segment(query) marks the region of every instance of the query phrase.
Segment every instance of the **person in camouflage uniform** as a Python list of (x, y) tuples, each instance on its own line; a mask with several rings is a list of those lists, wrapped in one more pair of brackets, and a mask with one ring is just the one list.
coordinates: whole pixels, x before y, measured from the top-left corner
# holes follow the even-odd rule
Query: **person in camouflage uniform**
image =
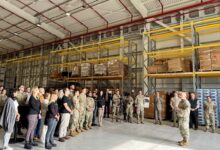
[(208, 100), (204, 102), (204, 110), (206, 125), (206, 130), (204, 131), (208, 131), (211, 124), (213, 134), (215, 131), (215, 116), (216, 106), (214, 102), (212, 100), (210, 96), (208, 96), (207, 99)]
[(4, 107), (5, 102), (7, 98), (7, 94), (6, 96), (7, 91), (4, 89), (0, 92), (0, 115)]
[(132, 123), (133, 121), (133, 106), (134, 100), (130, 94), (128, 92), (125, 98), (126, 108), (126, 116), (127, 114), (126, 118), (128, 122)]
[(176, 108), (178, 117), (179, 119), (179, 127), (180, 133), (183, 138), (183, 140), (178, 142), (180, 146), (187, 146), (189, 143), (189, 124), (190, 110), (191, 106), (188, 100), (187, 101), (187, 97), (186, 92), (181, 92), (181, 100), (178, 106), (178, 108)]
[(93, 98), (92, 97), (92, 92), (91, 91), (88, 93), (87, 100), (86, 115), (86, 125), (85, 129), (88, 130), (88, 129), (92, 129), (92, 122), (93, 116), (93, 112), (95, 108), (95, 102)]
[(115, 118), (118, 123), (119, 116), (120, 106), (121, 98), (119, 90), (116, 90), (116, 92), (113, 96), (113, 98), (112, 103), (113, 101), (112, 110), (112, 121), (113, 123)]
[(83, 128), (85, 120), (86, 112), (87, 101), (86, 92), (86, 88), (85, 88), (83, 89), (82, 90), (82, 91), (79, 97), (80, 109), (80, 120), (79, 118), (80, 122), (80, 129), (83, 133), (85, 130)]
[(73, 113), (71, 117), (71, 128), (70, 126), (71, 130), (71, 136), (75, 136), (80, 133), (79, 126), (80, 121), (79, 119), (80, 115), (80, 111), (79, 96), (79, 91), (75, 91), (75, 93), (72, 99), (73, 107)]
[(135, 101), (135, 105), (137, 110), (137, 123), (139, 124), (141, 120), (142, 125), (144, 122), (143, 123), (144, 119), (144, 94), (143, 96), (142, 91), (139, 91), (139, 93), (136, 97)]

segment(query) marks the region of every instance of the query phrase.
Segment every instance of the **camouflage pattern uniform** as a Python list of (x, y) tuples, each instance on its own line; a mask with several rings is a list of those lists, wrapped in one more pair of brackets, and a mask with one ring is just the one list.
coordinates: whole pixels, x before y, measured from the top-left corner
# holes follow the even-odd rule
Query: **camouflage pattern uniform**
[(92, 126), (93, 113), (95, 106), (95, 102), (93, 98), (91, 97), (87, 97), (87, 101), (86, 114), (86, 129), (88, 130), (89, 127), (91, 130)]

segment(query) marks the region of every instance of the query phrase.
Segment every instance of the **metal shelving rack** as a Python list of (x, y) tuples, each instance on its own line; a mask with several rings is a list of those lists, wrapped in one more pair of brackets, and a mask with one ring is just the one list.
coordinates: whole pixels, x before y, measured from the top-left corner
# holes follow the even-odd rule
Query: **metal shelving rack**
[[(125, 39), (123, 35), (123, 30), (121, 30), (121, 34), (119, 38), (115, 38), (106, 40), (102, 40), (100, 33), (98, 42), (88, 43), (90, 44), (84, 44), (83, 38), (81, 38), (81, 45), (67, 48), (59, 50), (55, 50), (50, 52), (50, 63), (51, 73), (56, 72), (69, 71), (72, 66), (75, 65), (85, 63), (99, 64), (100, 63), (106, 63), (110, 60), (116, 59), (120, 61), (129, 66), (129, 72), (133, 66), (137, 63), (135, 54), (137, 47), (134, 43)], [(94, 88), (95, 83), (98, 88), (103, 86), (110, 87), (115, 89), (120, 88), (122, 92), (125, 90), (129, 90), (135, 86), (135, 82), (129, 82), (133, 79), (130, 73), (125, 75), (109, 76), (96, 76), (92, 74), (88, 77), (81, 77), (83, 76), (75, 77), (70, 77), (69, 75), (66, 77), (51, 77), (50, 80), (55, 81), (63, 82), (68, 84), (71, 82), (77, 82), (81, 83), (84, 87), (90, 86), (88, 87)], [(86, 84), (90, 81), (90, 85)]]
[[(212, 18), (195, 22), (193, 22), (172, 26), (168, 28), (164, 28), (150, 31), (149, 29), (143, 33), (144, 38), (147, 42), (147, 49), (146, 46), (144, 54), (145, 58), (145, 70), (149, 66), (153, 64), (154, 60), (159, 59), (180, 58), (191, 57), (192, 63), (192, 72), (170, 73), (166, 73), (150, 74), (146, 73), (144, 74), (145, 82), (144, 86), (146, 90), (145, 89), (146, 94), (150, 94), (156, 91), (156, 79), (175, 78), (180, 78), (178, 79), (187, 78), (193, 78), (193, 89), (195, 92), (197, 88), (200, 88), (200, 78), (203, 77), (207, 78), (208, 77), (220, 77), (220, 71), (208, 71), (202, 72), (198, 71), (199, 63), (197, 57), (197, 50), (201, 48), (213, 47), (220, 46), (220, 43), (214, 43), (202, 44), (199, 40), (200, 32), (206, 30), (206, 33), (202, 34), (208, 34), (216, 32), (220, 32), (219, 28), (220, 26), (220, 17)], [(178, 35), (181, 38), (187, 38), (191, 37), (192, 41), (190, 45), (186, 45), (182, 48), (173, 48), (162, 50), (157, 50), (156, 48), (157, 40), (161, 40), (165, 41), (176, 39)], [(213, 29), (217, 29), (214, 32)], [(169, 30), (172, 29), (172, 31)]]
[(6, 88), (10, 89), (11, 88), (15, 88), (19, 85), (22, 84), (26, 86), (32, 87), (33, 86), (45, 86), (47, 85), (43, 84), (43, 80), (44, 76), (47, 76), (47, 74), (44, 74), (44, 72), (43, 68), (47, 68), (44, 63), (47, 58), (48, 60), (48, 56), (43, 56), (40, 54), (36, 54), (38, 55), (33, 55), (11, 59), (7, 60), (5, 63), (7, 70), (6, 68), (6, 73), (5, 84)]

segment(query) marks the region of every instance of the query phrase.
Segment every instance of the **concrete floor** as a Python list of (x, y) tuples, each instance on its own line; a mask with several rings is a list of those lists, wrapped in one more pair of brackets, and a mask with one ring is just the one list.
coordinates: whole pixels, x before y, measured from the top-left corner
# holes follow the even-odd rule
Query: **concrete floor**
[[(98, 127), (94, 127), (92, 130), (85, 132), (80, 135), (76, 137), (72, 138), (64, 143), (57, 142), (58, 146), (52, 150), (182, 150), (180, 149), (189, 150), (219, 150), (220, 134), (216, 133), (215, 134), (211, 133), (206, 133), (200, 130), (198, 131), (191, 130), (191, 135), (190, 146), (183, 148), (179, 147), (176, 142), (181, 139), (178, 129), (166, 125), (158, 126), (160, 125), (155, 125), (148, 121), (144, 125), (124, 123), (125, 122), (117, 123), (111, 123), (110, 120), (105, 120), (102, 128)], [(19, 143), (10, 146), (15, 150), (19, 150), (23, 149), (23, 143)], [(44, 145), (42, 144), (38, 147), (33, 147), (34, 150), (44, 150)], [(1, 139), (0, 139), (2, 144), (2, 137)]]

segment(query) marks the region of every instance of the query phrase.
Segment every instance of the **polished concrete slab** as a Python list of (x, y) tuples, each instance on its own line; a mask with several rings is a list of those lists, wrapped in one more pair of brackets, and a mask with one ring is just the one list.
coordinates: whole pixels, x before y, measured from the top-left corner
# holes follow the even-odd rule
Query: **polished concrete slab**
[[(165, 125), (159, 126), (161, 125), (155, 125), (148, 121), (145, 122), (145, 124), (132, 124), (123, 122), (117, 123), (113, 123), (109, 120), (104, 120), (104, 127), (94, 127), (93, 129), (83, 133), (76, 137), (72, 138), (64, 143), (56, 142), (59, 145), (53, 150), (182, 150), (180, 149), (189, 150), (219, 150), (220, 134), (216, 133), (206, 133), (200, 130), (196, 131), (192, 130), (190, 131), (191, 137), (190, 144), (187, 148), (182, 148), (177, 145), (177, 141), (181, 139), (178, 129)], [(15, 150), (19, 150), (23, 149), (23, 143), (19, 143), (11, 145)], [(44, 150), (44, 145), (40, 143), (40, 146), (32, 148), (35, 150)], [(2, 146), (2, 137), (1, 139), (1, 148)]]

